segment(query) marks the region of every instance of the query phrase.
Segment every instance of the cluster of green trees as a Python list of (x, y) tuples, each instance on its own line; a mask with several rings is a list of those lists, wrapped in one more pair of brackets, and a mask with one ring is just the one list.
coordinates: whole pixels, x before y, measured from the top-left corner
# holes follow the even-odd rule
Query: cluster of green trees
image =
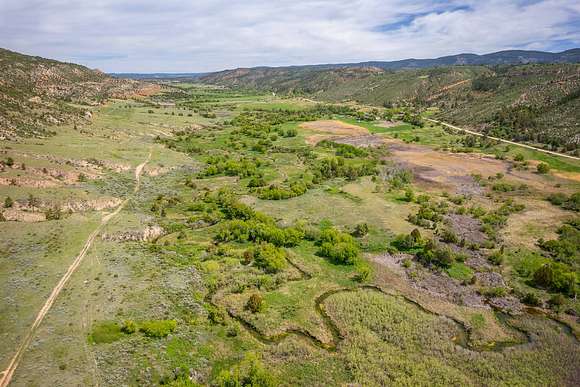
[(549, 195), (547, 199), (554, 205), (559, 206), (564, 209), (575, 211), (580, 211), (580, 192), (577, 192), (569, 196), (563, 193), (556, 193)]
[(472, 90), (476, 91), (485, 92), (492, 91), (496, 89), (500, 86), (502, 78), (494, 76), (486, 75), (482, 75), (473, 79), (471, 85)]
[(336, 142), (328, 140), (323, 140), (316, 145), (321, 148), (334, 149), (336, 156), (347, 158), (362, 157), (368, 157), (368, 151), (363, 148), (359, 148), (349, 144), (336, 143)]
[(450, 267), (455, 261), (463, 261), (464, 257), (463, 255), (453, 252), (450, 247), (439, 243), (430, 238), (423, 238), (419, 230), (415, 228), (411, 233), (398, 235), (392, 243), (394, 247), (400, 251), (410, 252), (414, 252), (419, 260), (425, 265), (446, 268)]
[(411, 113), (407, 111), (403, 114), (402, 119), (402, 121), (406, 123), (410, 124), (414, 126), (421, 127), (421, 129), (424, 125), (424, 122), (420, 115)]
[(255, 355), (249, 353), (241, 363), (233, 367), (233, 368), (221, 371), (217, 377), (215, 385), (222, 387), (273, 387), (278, 385), (278, 383), (271, 373), (269, 373)]
[(263, 164), (261, 160), (257, 158), (243, 157), (235, 159), (220, 155), (211, 156), (206, 159), (208, 166), (204, 171), (200, 172), (200, 177), (206, 177), (220, 175), (246, 177), (254, 176), (259, 174), (259, 169)]
[(233, 241), (240, 242), (269, 242), (276, 246), (291, 247), (299, 244), (304, 235), (300, 230), (294, 227), (281, 228), (272, 223), (266, 223), (254, 219), (250, 220), (233, 219), (222, 223), (219, 228), (215, 236), (216, 241), (227, 242)]
[[(206, 200), (218, 204), (224, 216), (227, 220), (221, 223), (214, 237), (219, 242), (255, 242), (259, 244), (248, 250), (244, 255), (248, 262), (252, 261), (259, 267), (270, 273), (279, 271), (284, 267), (286, 258), (285, 253), (280, 247), (292, 247), (300, 244), (302, 240), (307, 239), (313, 240), (318, 247), (317, 254), (328, 259), (337, 264), (351, 265), (356, 263), (360, 255), (360, 248), (355, 238), (350, 234), (339, 231), (331, 227), (324, 227), (320, 230), (311, 228), (301, 225), (283, 228), (276, 225), (271, 218), (234, 199), (233, 195), (223, 189), (215, 194), (208, 194)], [(357, 234), (363, 235), (368, 232), (368, 226), (361, 226), (355, 229)]]
[(287, 199), (303, 195), (307, 192), (309, 188), (312, 188), (313, 184), (312, 182), (305, 179), (299, 180), (290, 183), (288, 187), (284, 187), (276, 184), (273, 184), (258, 190), (258, 196), (260, 199), (275, 200), (280, 200)]
[(279, 128), (280, 125), (289, 122), (311, 121), (316, 120), (321, 117), (319, 113), (311, 110), (290, 110), (276, 109), (274, 110), (269, 110), (247, 111), (243, 112), (234, 118), (231, 123), (239, 128), (242, 133), (251, 137), (260, 137), (268, 133), (281, 130), (280, 135), (285, 136), (297, 135), (292, 131), (289, 132)]
[(409, 222), (418, 226), (429, 229), (435, 229), (438, 223), (443, 220), (444, 215), (448, 213), (448, 206), (446, 202), (434, 203), (430, 201), (427, 201), (422, 203), (416, 214), (411, 214), (407, 217)]
[(576, 219), (561, 226), (557, 231), (558, 235), (558, 239), (552, 240), (547, 240), (540, 239), (538, 245), (552, 258), (557, 261), (565, 263), (572, 266), (577, 269), (580, 269), (580, 219)]
[(578, 277), (577, 273), (571, 270), (568, 265), (558, 262), (552, 262), (543, 265), (533, 274), (533, 283), (537, 286), (560, 292), (575, 298), (577, 293), (578, 283)]
[(328, 258), (332, 262), (336, 264), (347, 265), (352, 265), (356, 263), (360, 255), (360, 249), (357, 242), (350, 234), (339, 231), (333, 228), (324, 228), (321, 232), (317, 239), (316, 243), (319, 247), (317, 253), (320, 256)]
[(286, 261), (286, 252), (280, 248), (271, 243), (261, 243), (245, 251), (244, 258), (248, 261), (253, 261), (254, 265), (262, 269), (267, 273), (276, 273), (282, 270), (287, 266)]
[(326, 180), (336, 178), (345, 178), (348, 180), (355, 180), (359, 177), (376, 175), (378, 173), (376, 160), (357, 159), (353, 160), (348, 160), (342, 157), (332, 157), (314, 161), (310, 168), (310, 169), (314, 176), (313, 183), (320, 183)]
[(159, 338), (166, 337), (175, 330), (177, 326), (177, 322), (174, 320), (152, 320), (144, 321), (137, 323), (132, 320), (125, 320), (121, 327), (121, 331), (126, 334), (132, 334), (138, 331), (144, 333), (146, 337)]

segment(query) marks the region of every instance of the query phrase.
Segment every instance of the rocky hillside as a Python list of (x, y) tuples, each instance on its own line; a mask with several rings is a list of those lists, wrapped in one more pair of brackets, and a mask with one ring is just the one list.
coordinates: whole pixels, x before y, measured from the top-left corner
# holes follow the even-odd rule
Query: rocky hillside
[(79, 65), (20, 54), (0, 48), (0, 138), (20, 136), (34, 136), (51, 134), (49, 127), (77, 120), (85, 119), (86, 110), (81, 105), (96, 105), (111, 97), (125, 97), (136, 94), (149, 92), (148, 85), (135, 81), (113, 78), (97, 70), (93, 70)]

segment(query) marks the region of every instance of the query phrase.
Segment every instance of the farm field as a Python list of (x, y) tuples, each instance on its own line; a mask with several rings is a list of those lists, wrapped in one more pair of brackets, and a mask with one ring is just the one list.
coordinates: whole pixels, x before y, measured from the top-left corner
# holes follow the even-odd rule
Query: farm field
[[(73, 385), (268, 386), (279, 385), (576, 385), (580, 376), (580, 301), (576, 298), (580, 279), (580, 162), (461, 133), (427, 120), (433, 111), (411, 116), (405, 108), (384, 108), (338, 103), (320, 103), (307, 99), (217, 86), (174, 82), (152, 95), (111, 99), (99, 106), (78, 105), (92, 113), (86, 123), (58, 126), (55, 136), (9, 139), (0, 144), (0, 370), (12, 386)], [(43, 309), (64, 277), (66, 281), (43, 313)]]

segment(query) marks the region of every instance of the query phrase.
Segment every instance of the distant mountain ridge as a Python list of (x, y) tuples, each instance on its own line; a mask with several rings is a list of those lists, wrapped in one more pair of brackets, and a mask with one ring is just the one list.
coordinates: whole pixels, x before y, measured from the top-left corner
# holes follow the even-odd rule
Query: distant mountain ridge
[(580, 63), (580, 48), (576, 48), (557, 53), (540, 51), (512, 50), (501, 51), (482, 55), (467, 53), (441, 57), (433, 59), (407, 59), (395, 61), (373, 61), (336, 65), (340, 67), (376, 67), (384, 69), (427, 68), (446, 66), (471, 65), (493, 65), (510, 64), (551, 63)]
[(197, 79), (210, 73), (204, 73), (109, 73), (112, 77), (138, 80), (176, 80)]
[[(261, 66), (246, 68), (250, 70), (257, 69), (317, 69), (321, 70), (328, 69), (371, 67), (387, 70), (430, 68), (446, 66), (477, 65), (525, 64), (536, 63), (540, 64), (545, 63), (580, 63), (580, 48), (576, 48), (554, 53), (550, 52), (523, 50), (506, 50), (482, 55), (469, 53), (465, 53), (447, 56), (431, 59), (416, 59), (412, 58), (392, 61), (372, 61), (345, 63), (330, 64), (298, 65), (274, 67), (268, 66)], [(210, 75), (239, 70), (235, 69), (219, 71), (207, 74)]]

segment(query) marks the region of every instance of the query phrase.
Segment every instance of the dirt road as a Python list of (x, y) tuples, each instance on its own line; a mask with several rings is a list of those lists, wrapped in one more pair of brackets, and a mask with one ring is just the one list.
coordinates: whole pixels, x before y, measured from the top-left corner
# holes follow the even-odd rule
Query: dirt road
[[(495, 140), (501, 142), (525, 148), (530, 149), (544, 153), (575, 160), (580, 160), (580, 157), (573, 156), (552, 151), (546, 150), (528, 145), (515, 142), (491, 136), (487, 136), (487, 138)], [(429, 121), (443, 125), (456, 130), (463, 131), (463, 132), (482, 137), (485, 136), (481, 133), (458, 127), (444, 122), (432, 119), (426, 119)]]
[[(116, 209), (115, 211), (103, 217), (98, 227), (91, 233), (77, 256), (52, 291), (50, 295), (36, 317), (32, 325), (27, 332), (8, 366), (8, 368), (2, 372), (0, 382), (0, 387), (4, 387), (8, 386), (15, 372), (24, 353), (30, 344), (38, 328), (51, 308), (60, 293), (70, 278), (80, 265), (95, 239), (107, 223), (117, 215), (124, 207), (129, 200), (127, 197)], [(135, 193), (139, 190), (140, 184), (140, 177), (144, 167), (151, 159), (152, 152), (151, 149), (146, 160), (135, 168), (135, 178), (136, 184), (133, 192)]]

